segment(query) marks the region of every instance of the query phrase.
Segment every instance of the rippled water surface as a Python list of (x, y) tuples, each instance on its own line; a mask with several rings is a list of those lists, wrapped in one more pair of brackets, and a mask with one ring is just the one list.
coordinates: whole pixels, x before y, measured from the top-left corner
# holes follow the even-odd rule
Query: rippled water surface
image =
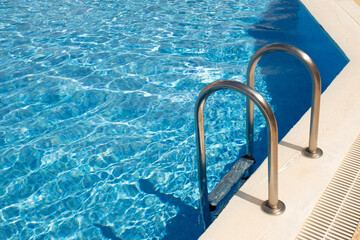
[[(254, 39), (247, 35), (247, 29), (256, 22), (270, 1), (241, 0), (219, 1), (210, 0), (196, 1), (146, 0), (133, 1), (109, 0), (105, 1), (85, 0), (31, 0), (8, 1), (0, 1), (0, 239), (160, 239), (171, 236), (181, 239), (196, 239), (202, 231), (197, 208), (199, 196), (197, 181), (193, 114), (196, 96), (206, 84), (223, 78), (243, 81), (247, 62), (254, 51)], [(239, 150), (244, 144), (244, 99), (236, 94), (225, 92), (210, 98), (206, 113), (207, 138), (210, 188), (215, 185), (224, 166), (234, 160)], [(268, 101), (271, 101), (259, 72), (257, 85)], [(257, 133), (265, 126), (262, 118), (256, 118)], [(176, 234), (187, 223), (192, 226)]]

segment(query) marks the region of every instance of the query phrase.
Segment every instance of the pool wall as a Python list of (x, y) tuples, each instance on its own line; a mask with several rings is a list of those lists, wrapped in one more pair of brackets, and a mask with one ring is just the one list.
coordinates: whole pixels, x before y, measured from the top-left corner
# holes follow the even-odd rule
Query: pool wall
[(344, 52), (350, 60), (348, 64), (330, 85), (322, 95), (321, 103), (319, 137), (319, 145), (325, 153), (320, 159), (311, 159), (303, 157), (300, 152), (308, 143), (310, 113), (309, 109), (301, 119), (282, 140), (279, 145), (279, 197), (286, 205), (286, 212), (280, 216), (271, 216), (264, 213), (260, 210), (261, 203), (267, 199), (267, 160), (262, 164), (231, 200), (227, 207), (200, 239), (291, 239), (295, 239), (305, 221), (311, 212), (355, 138), (360, 132), (360, 71), (358, 67), (360, 63), (360, 32), (359, 19), (360, 7), (351, 0), (302, 0), (302, 2), (320, 24)]

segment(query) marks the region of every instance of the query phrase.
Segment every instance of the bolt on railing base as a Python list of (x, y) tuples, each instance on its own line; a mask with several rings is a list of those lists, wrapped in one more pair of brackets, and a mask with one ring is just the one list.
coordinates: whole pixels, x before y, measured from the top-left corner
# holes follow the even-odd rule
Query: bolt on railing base
[(323, 155), (323, 151), (319, 148), (316, 149), (315, 153), (311, 153), (309, 150), (308, 146), (307, 148), (306, 148), (302, 150), (302, 154), (306, 157), (311, 158), (319, 158)]
[(261, 208), (264, 212), (269, 214), (272, 215), (280, 215), (284, 212), (286, 208), (284, 203), (282, 201), (278, 200), (277, 208), (271, 208), (268, 203), (268, 200), (267, 200), (262, 203)]

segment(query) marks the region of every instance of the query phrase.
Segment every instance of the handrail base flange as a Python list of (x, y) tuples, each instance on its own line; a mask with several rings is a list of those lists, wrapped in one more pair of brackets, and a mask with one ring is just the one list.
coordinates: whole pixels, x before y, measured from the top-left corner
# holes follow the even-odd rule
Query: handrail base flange
[(277, 208), (271, 208), (268, 203), (268, 200), (267, 200), (262, 203), (261, 208), (265, 213), (267, 213), (271, 215), (280, 215), (285, 211), (286, 207), (285, 205), (282, 201), (278, 200)]
[(315, 153), (312, 153), (310, 152), (308, 147), (302, 150), (302, 155), (309, 158), (319, 158), (323, 155), (323, 151), (319, 148), (316, 149)]

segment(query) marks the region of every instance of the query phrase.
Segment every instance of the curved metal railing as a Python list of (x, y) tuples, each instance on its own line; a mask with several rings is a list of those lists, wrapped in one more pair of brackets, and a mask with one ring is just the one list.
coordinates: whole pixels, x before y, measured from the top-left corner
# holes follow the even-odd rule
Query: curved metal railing
[[(249, 87), (254, 88), (254, 79), (255, 69), (260, 59), (265, 55), (272, 52), (286, 52), (291, 54), (296, 57), (303, 62), (309, 71), (311, 75), (312, 83), (312, 105), (311, 110), (310, 131), (309, 144), (308, 148), (303, 150), (303, 154), (308, 157), (315, 158), (321, 157), (323, 153), (321, 149), (317, 147), (318, 132), (319, 118), (320, 102), (321, 92), (321, 80), (319, 72), (315, 64), (312, 60), (306, 53), (299, 49), (291, 45), (279, 43), (273, 43), (265, 46), (258, 50), (252, 57), (249, 63), (247, 70), (247, 83)], [(253, 150), (253, 134), (254, 108), (253, 103), (247, 99), (247, 137), (248, 155), (252, 156)]]
[(209, 207), (206, 167), (205, 145), (204, 126), (204, 117), (203, 112), (206, 99), (213, 93), (219, 90), (226, 89), (234, 90), (243, 94), (258, 106), (265, 118), (267, 124), (268, 148), (268, 198), (262, 205), (263, 210), (268, 213), (277, 215), (282, 213), (285, 209), (285, 204), (278, 199), (278, 132), (276, 120), (274, 114), (269, 105), (266, 101), (258, 92), (244, 84), (239, 82), (228, 80), (220, 80), (212, 83), (206, 86), (200, 93), (196, 102), (195, 112), (196, 134), (197, 157), (198, 161), (198, 174), (200, 186), (201, 209), (206, 229), (211, 223), (211, 217)]

